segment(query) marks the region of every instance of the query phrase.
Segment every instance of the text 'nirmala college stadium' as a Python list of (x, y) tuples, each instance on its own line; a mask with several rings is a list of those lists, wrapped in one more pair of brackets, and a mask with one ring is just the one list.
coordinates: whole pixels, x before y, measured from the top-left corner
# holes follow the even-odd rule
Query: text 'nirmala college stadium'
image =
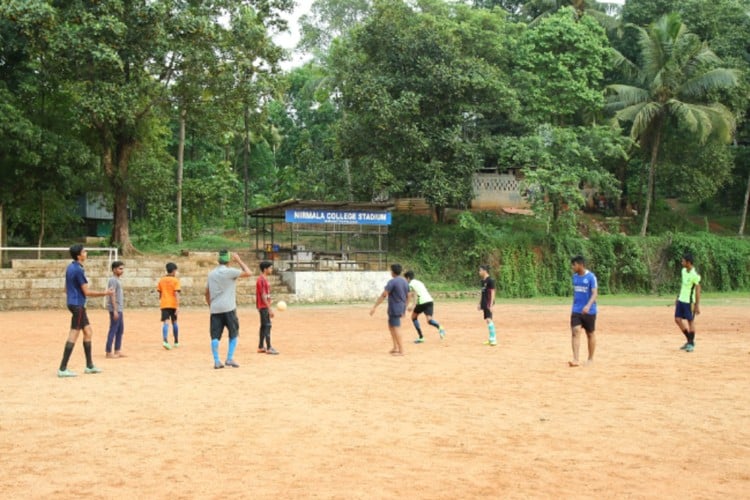
[(391, 225), (391, 212), (369, 211), (337, 211), (315, 210), (285, 210), (285, 221), (291, 223), (319, 223), (342, 224), (379, 225)]

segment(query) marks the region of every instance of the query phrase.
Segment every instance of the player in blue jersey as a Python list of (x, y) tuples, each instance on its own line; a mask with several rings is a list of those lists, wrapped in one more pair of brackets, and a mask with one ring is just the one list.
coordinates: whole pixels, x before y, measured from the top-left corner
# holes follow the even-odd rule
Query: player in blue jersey
[(89, 289), (84, 270), (84, 264), (87, 258), (87, 251), (81, 244), (75, 244), (68, 249), (73, 260), (66, 268), (65, 287), (68, 308), (72, 315), (70, 324), (70, 328), (63, 355), (58, 371), (58, 377), (64, 378), (69, 377), (75, 377), (76, 373), (68, 369), (68, 363), (78, 337), (83, 330), (83, 346), (86, 359), (86, 367), (83, 373), (90, 374), (101, 373), (100, 369), (94, 365), (92, 357), (92, 343), (93, 331), (88, 318), (86, 309), (87, 299), (91, 297), (111, 297), (114, 293), (113, 288), (103, 292), (96, 292)]
[(598, 296), (597, 277), (585, 267), (585, 260), (581, 255), (571, 258), (573, 293), (573, 301), (571, 317), (571, 323), (573, 360), (569, 362), (569, 366), (574, 367), (580, 366), (579, 358), (580, 340), (580, 332), (581, 328), (585, 331), (588, 339), (588, 363), (592, 363), (596, 345), (595, 328), (597, 309), (596, 300)]

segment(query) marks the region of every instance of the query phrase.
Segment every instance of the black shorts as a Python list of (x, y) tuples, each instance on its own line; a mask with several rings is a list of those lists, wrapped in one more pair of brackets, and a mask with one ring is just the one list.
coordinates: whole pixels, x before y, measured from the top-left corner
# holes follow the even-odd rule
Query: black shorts
[(236, 338), (239, 334), (239, 321), (235, 310), (223, 313), (213, 313), (210, 317), (210, 333), (211, 339), (215, 339), (220, 340), (222, 336), (225, 326), (226, 328), (230, 339)]
[(580, 326), (588, 333), (592, 333), (595, 331), (596, 315), (585, 314), (581, 313), (571, 313), (571, 319), (570, 324), (572, 328)]
[(413, 312), (418, 315), (423, 313), (427, 316), (433, 316), (434, 310), (434, 302), (427, 302), (422, 304), (417, 304), (414, 309)]
[(483, 313), (483, 317), (485, 320), (489, 319), (493, 319), (493, 314), (491, 309), (487, 308), (482, 308)]
[(177, 314), (176, 309), (172, 308), (165, 308), (161, 309), (161, 322), (166, 321), (171, 319), (173, 323), (177, 321)]
[(70, 330), (81, 330), (90, 324), (87, 314), (85, 306), (80, 306), (68, 305), (68, 308), (72, 315), (71, 318), (71, 323)]

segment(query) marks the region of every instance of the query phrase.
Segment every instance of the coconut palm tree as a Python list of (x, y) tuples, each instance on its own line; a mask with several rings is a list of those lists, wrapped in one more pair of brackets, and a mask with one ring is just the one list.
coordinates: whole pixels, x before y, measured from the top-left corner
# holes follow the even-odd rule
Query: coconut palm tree
[(640, 60), (638, 66), (622, 58), (621, 62), (634, 78), (632, 84), (617, 84), (608, 86), (608, 108), (615, 112), (615, 121), (630, 125), (630, 134), (650, 156), (646, 201), (640, 235), (646, 234), (654, 191), (655, 173), (659, 157), (659, 150), (665, 130), (672, 127), (687, 130), (700, 144), (712, 140), (730, 143), (735, 127), (735, 117), (726, 107), (712, 99), (718, 89), (734, 87), (738, 84), (738, 76), (735, 70), (718, 67), (721, 61), (697, 35), (690, 33), (677, 14), (667, 14), (645, 29), (636, 27), (639, 33)]

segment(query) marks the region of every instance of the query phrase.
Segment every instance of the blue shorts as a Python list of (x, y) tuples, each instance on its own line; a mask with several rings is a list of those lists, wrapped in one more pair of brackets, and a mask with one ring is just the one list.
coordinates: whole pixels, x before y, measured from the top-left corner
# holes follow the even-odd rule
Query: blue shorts
[(685, 303), (678, 300), (676, 303), (675, 312), (675, 318), (681, 318), (690, 321), (694, 319), (693, 305), (691, 304)]
[(400, 327), (401, 325), (401, 316), (395, 316), (389, 315), (388, 318), (388, 325), (391, 327)]

